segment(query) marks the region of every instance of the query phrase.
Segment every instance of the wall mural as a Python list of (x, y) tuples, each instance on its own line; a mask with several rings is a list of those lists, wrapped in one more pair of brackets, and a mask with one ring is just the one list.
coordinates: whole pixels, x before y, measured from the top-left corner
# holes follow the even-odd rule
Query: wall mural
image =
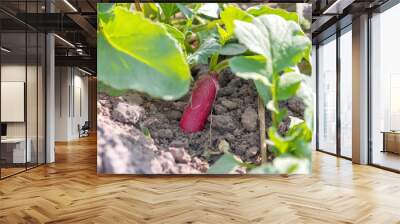
[(313, 92), (308, 84), (311, 73), (311, 43), (310, 36), (311, 4), (207, 3), (99, 3), (98, 8), (98, 158), (98, 173), (107, 174), (288, 174), (309, 173), (311, 169), (311, 148), (313, 121)]

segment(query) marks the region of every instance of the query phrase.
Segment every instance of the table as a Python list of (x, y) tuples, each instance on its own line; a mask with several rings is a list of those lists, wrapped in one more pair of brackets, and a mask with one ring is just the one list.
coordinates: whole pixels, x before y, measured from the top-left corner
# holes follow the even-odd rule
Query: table
[(400, 131), (384, 131), (380, 133), (383, 133), (383, 151), (381, 152), (389, 152), (393, 153), (400, 154)]
[[(8, 161), (8, 162), (18, 164), (22, 163), (31, 162), (31, 156), (32, 158), (31, 152), (31, 148), (32, 142), (30, 138), (28, 138), (25, 142), (25, 138), (4, 138), (6, 139), (1, 139), (2, 151), (2, 155), (3, 159), (3, 152), (7, 152), (8, 151), (12, 153), (12, 161)], [(25, 151), (25, 147), (26, 141), (28, 143), (26, 149), (26, 154)], [(9, 147), (11, 146), (12, 148)]]

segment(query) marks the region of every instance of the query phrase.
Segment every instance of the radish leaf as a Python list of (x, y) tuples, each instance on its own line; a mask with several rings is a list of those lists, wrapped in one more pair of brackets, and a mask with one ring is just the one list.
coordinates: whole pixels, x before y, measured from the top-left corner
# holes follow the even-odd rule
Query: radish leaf
[(237, 169), (242, 163), (243, 162), (232, 154), (228, 152), (225, 152), (223, 156), (222, 156), (208, 169), (207, 174), (226, 174), (231, 173)]
[(165, 28), (160, 24), (152, 22), (144, 17), (142, 13), (132, 12), (120, 7), (115, 7), (113, 17), (106, 22), (100, 19), (100, 31), (98, 34), (98, 46), (102, 50), (98, 52), (98, 79), (106, 85), (117, 90), (123, 90), (132, 89), (147, 93), (152, 96), (166, 100), (172, 100), (180, 98), (188, 91), (191, 79), (190, 70), (183, 53), (176, 40), (172, 38)]
[(248, 9), (247, 12), (252, 15), (257, 17), (260, 16), (268, 14), (272, 14), (280, 16), (285, 19), (293, 21), (297, 23), (299, 22), (299, 17), (297, 13), (293, 12), (289, 12), (285, 10), (278, 8), (272, 8), (266, 5), (263, 5), (259, 6), (255, 6)]

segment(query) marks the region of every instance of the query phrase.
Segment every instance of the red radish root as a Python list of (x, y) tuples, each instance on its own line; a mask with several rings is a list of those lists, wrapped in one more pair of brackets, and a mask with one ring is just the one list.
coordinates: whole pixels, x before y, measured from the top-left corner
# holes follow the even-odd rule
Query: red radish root
[(192, 133), (197, 132), (203, 130), (214, 103), (219, 86), (216, 73), (210, 73), (209, 74), (200, 76), (200, 78), (196, 82), (194, 87), (192, 91), (191, 100), (185, 110), (180, 121), (180, 127), (184, 133)]

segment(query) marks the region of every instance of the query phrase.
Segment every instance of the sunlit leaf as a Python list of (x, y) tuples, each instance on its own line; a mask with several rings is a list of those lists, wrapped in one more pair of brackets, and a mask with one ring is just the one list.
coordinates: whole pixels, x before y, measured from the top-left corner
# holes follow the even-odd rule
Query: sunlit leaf
[(260, 55), (255, 55), (257, 56), (238, 56), (234, 57), (229, 60), (229, 66), (236, 76), (240, 77), (244, 79), (249, 79), (262, 82), (265, 85), (269, 87), (270, 83), (268, 79), (268, 75), (265, 69), (266, 61), (265, 57), (264, 57)]
[(98, 35), (98, 75), (98, 79), (106, 85), (118, 90), (132, 89), (145, 92), (154, 97), (169, 100), (177, 99), (186, 94), (189, 88), (191, 77), (189, 67), (185, 60), (184, 55), (178, 44), (161, 24), (154, 23), (144, 17), (142, 13), (132, 12), (120, 7), (115, 7), (113, 18), (107, 22), (100, 22), (100, 31)]
[(127, 89), (116, 89), (109, 86), (105, 84), (101, 81), (98, 81), (97, 87), (97, 91), (100, 92), (106, 93), (111, 96), (120, 96), (124, 94), (124, 93), (128, 91)]
[(271, 97), (270, 90), (269, 86), (265, 85), (260, 81), (254, 81), (256, 88), (257, 92), (262, 99), (265, 106), (266, 106), (269, 101), (270, 101)]
[(250, 14), (235, 6), (231, 5), (227, 7), (220, 13), (221, 19), (225, 27), (227, 34), (228, 39), (232, 37), (234, 33), (234, 29), (235, 25), (234, 22), (235, 20), (242, 21), (250, 22), (254, 19), (253, 18)]
[(235, 33), (241, 43), (248, 47), (252, 52), (263, 55), (267, 58), (271, 59), (272, 69), (273, 73), (278, 73), (289, 67), (297, 65), (307, 53), (311, 46), (311, 42), (307, 36), (305, 36), (298, 24), (292, 21), (288, 21), (281, 17), (276, 15), (263, 15), (254, 19), (252, 23), (239, 21), (235, 21), (236, 26)]
[(102, 4), (97, 4), (98, 10), (98, 12), (102, 13), (106, 12), (110, 12), (114, 6), (114, 3), (100, 3)]
[[(297, 96), (300, 97), (305, 105), (304, 118), (305, 121), (309, 128), (309, 129), (313, 130), (314, 124), (314, 93), (311, 87), (309, 86), (304, 82), (302, 82), (298, 91), (297, 92)], [(306, 77), (306, 79), (308, 78), (310, 77)]]
[(262, 165), (256, 168), (251, 170), (250, 173), (251, 174), (279, 174), (279, 171), (275, 168), (274, 168), (272, 164), (264, 164), (266, 165)]
[(306, 159), (301, 159), (290, 157), (277, 157), (273, 162), (273, 167), (281, 174), (306, 174), (310, 173), (310, 160)]
[(170, 19), (170, 17), (174, 16), (179, 10), (178, 5), (177, 7), (176, 3), (159, 3), (159, 5), (161, 8), (164, 16), (167, 21), (171, 20)]
[(266, 164), (258, 167), (250, 171), (251, 174), (309, 174), (311, 170), (310, 171), (311, 166), (310, 161), (307, 159), (301, 159), (289, 157), (278, 157), (271, 163)]
[(167, 29), (168, 33), (170, 33), (172, 37), (174, 37), (177, 41), (183, 45), (185, 40), (185, 35), (179, 30), (173, 26), (172, 26), (168, 24), (164, 24), (165, 28)]
[(198, 13), (205, 15), (212, 18), (218, 18), (219, 16), (219, 7), (218, 3), (204, 3), (200, 8), (198, 11)]
[(98, 23), (100, 23), (100, 21), (107, 22), (110, 20), (113, 15), (113, 9), (115, 6), (115, 4), (113, 3), (102, 3), (97, 5), (98, 11)]
[(278, 88), (278, 100), (286, 100), (291, 98), (296, 95), (296, 94), (300, 87), (300, 85), (303, 79), (302, 75), (292, 72), (290, 73), (286, 73), (282, 75), (281, 75)]
[(221, 46), (218, 42), (214, 37), (210, 37), (203, 43), (201, 45), (192, 55), (189, 55), (188, 59), (188, 63), (192, 65), (197, 64), (208, 64), (208, 61), (211, 56), (216, 53), (220, 51), (221, 47)]
[(208, 169), (207, 174), (228, 174), (233, 172), (239, 167), (242, 162), (241, 160), (232, 154), (228, 152), (227, 152), (222, 156)]
[(193, 16), (194, 15), (191, 9), (185, 6), (184, 4), (180, 3), (176, 3), (176, 4), (180, 11), (184, 14), (186, 18), (191, 19)]
[(143, 14), (144, 12), (145, 17), (155, 19), (153, 18), (158, 18), (160, 15), (160, 10), (158, 6), (154, 3), (144, 3), (146, 4), (142, 4), (143, 10)]
[(246, 11), (250, 14), (257, 17), (262, 15), (271, 14), (280, 16), (285, 19), (287, 20), (291, 20), (297, 23), (298, 21), (299, 23), (299, 17), (297, 13), (293, 12), (289, 12), (285, 10), (278, 8), (272, 8), (266, 5), (261, 5), (257, 6), (251, 7)]
[(220, 51), (221, 56), (222, 55), (226, 55), (229, 56), (238, 55), (243, 53), (247, 51), (247, 49), (244, 45), (235, 43), (229, 43), (225, 45), (224, 45)]
[(222, 28), (221, 25), (217, 24), (217, 28), (220, 39), (220, 42), (222, 45), (226, 43), (230, 38), (230, 36), (225, 29)]

